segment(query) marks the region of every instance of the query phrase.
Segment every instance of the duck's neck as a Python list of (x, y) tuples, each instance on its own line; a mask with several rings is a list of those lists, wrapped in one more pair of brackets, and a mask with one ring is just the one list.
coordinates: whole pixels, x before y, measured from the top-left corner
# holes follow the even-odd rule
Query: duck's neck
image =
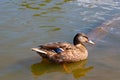
[(79, 47), (79, 48), (83, 46), (84, 48), (84, 44), (83, 43), (79, 41), (80, 42), (74, 41), (74, 45), (77, 47)]
[(79, 41), (73, 41), (73, 44), (76, 45), (83, 44)]

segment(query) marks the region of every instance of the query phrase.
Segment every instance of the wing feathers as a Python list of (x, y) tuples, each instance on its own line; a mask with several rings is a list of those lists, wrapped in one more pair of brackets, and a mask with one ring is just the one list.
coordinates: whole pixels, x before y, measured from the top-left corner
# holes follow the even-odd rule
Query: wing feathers
[(70, 46), (70, 44), (65, 42), (58, 42), (54, 43), (51, 43), (43, 45), (38, 46), (45, 49), (53, 49), (60, 48), (64, 48)]
[(32, 50), (38, 52), (46, 54), (48, 53), (44, 51), (39, 49), (40, 48), (31, 48)]

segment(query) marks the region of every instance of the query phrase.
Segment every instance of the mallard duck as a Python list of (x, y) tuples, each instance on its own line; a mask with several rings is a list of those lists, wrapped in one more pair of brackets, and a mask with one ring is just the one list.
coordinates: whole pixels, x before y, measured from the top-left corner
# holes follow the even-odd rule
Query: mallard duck
[(60, 42), (50, 43), (42, 45), (41, 45), (37, 48), (32, 48), (32, 50), (37, 52), (40, 56), (49, 60), (50, 61), (58, 63), (74, 62), (77, 62), (78, 61), (87, 59), (88, 55), (88, 52), (84, 44), (85, 43), (95, 44), (94, 43), (94, 42), (88, 39), (88, 37), (83, 33), (77, 33), (74, 38), (73, 40), (73, 44), (72, 44), (65, 42)]

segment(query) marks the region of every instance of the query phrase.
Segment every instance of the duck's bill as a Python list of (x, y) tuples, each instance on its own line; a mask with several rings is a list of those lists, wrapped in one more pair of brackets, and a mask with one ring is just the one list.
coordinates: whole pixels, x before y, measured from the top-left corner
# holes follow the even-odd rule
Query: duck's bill
[(88, 43), (92, 44), (96, 44), (91, 40), (89, 40)]

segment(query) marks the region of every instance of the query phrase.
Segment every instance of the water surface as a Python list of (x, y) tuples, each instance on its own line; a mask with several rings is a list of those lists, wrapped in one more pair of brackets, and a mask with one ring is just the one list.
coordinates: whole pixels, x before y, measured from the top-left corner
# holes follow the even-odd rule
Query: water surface
[[(77, 80), (75, 79), (82, 80), (107, 80), (105, 79), (114, 80), (119, 80), (120, 76), (119, 77), (120, 71), (120, 62), (119, 64), (120, 58), (120, 42), (119, 44), (120, 38), (120, 0), (0, 0), (0, 46), (0, 62), (1, 60), (0, 67), (0, 80), (7, 80), (9, 79), (14, 80), (51, 80)], [(30, 48), (38, 46), (40, 44), (57, 41), (67, 41), (72, 43), (72, 39), (74, 35), (79, 32), (83, 32), (89, 35), (91, 39), (93, 39), (97, 44), (93, 46), (89, 45), (87, 47), (89, 51), (89, 56), (87, 60), (74, 63), (64, 65), (66, 66), (56, 64), (52, 64), (46, 61), (41, 62), (42, 60), (38, 55), (30, 50)]]

